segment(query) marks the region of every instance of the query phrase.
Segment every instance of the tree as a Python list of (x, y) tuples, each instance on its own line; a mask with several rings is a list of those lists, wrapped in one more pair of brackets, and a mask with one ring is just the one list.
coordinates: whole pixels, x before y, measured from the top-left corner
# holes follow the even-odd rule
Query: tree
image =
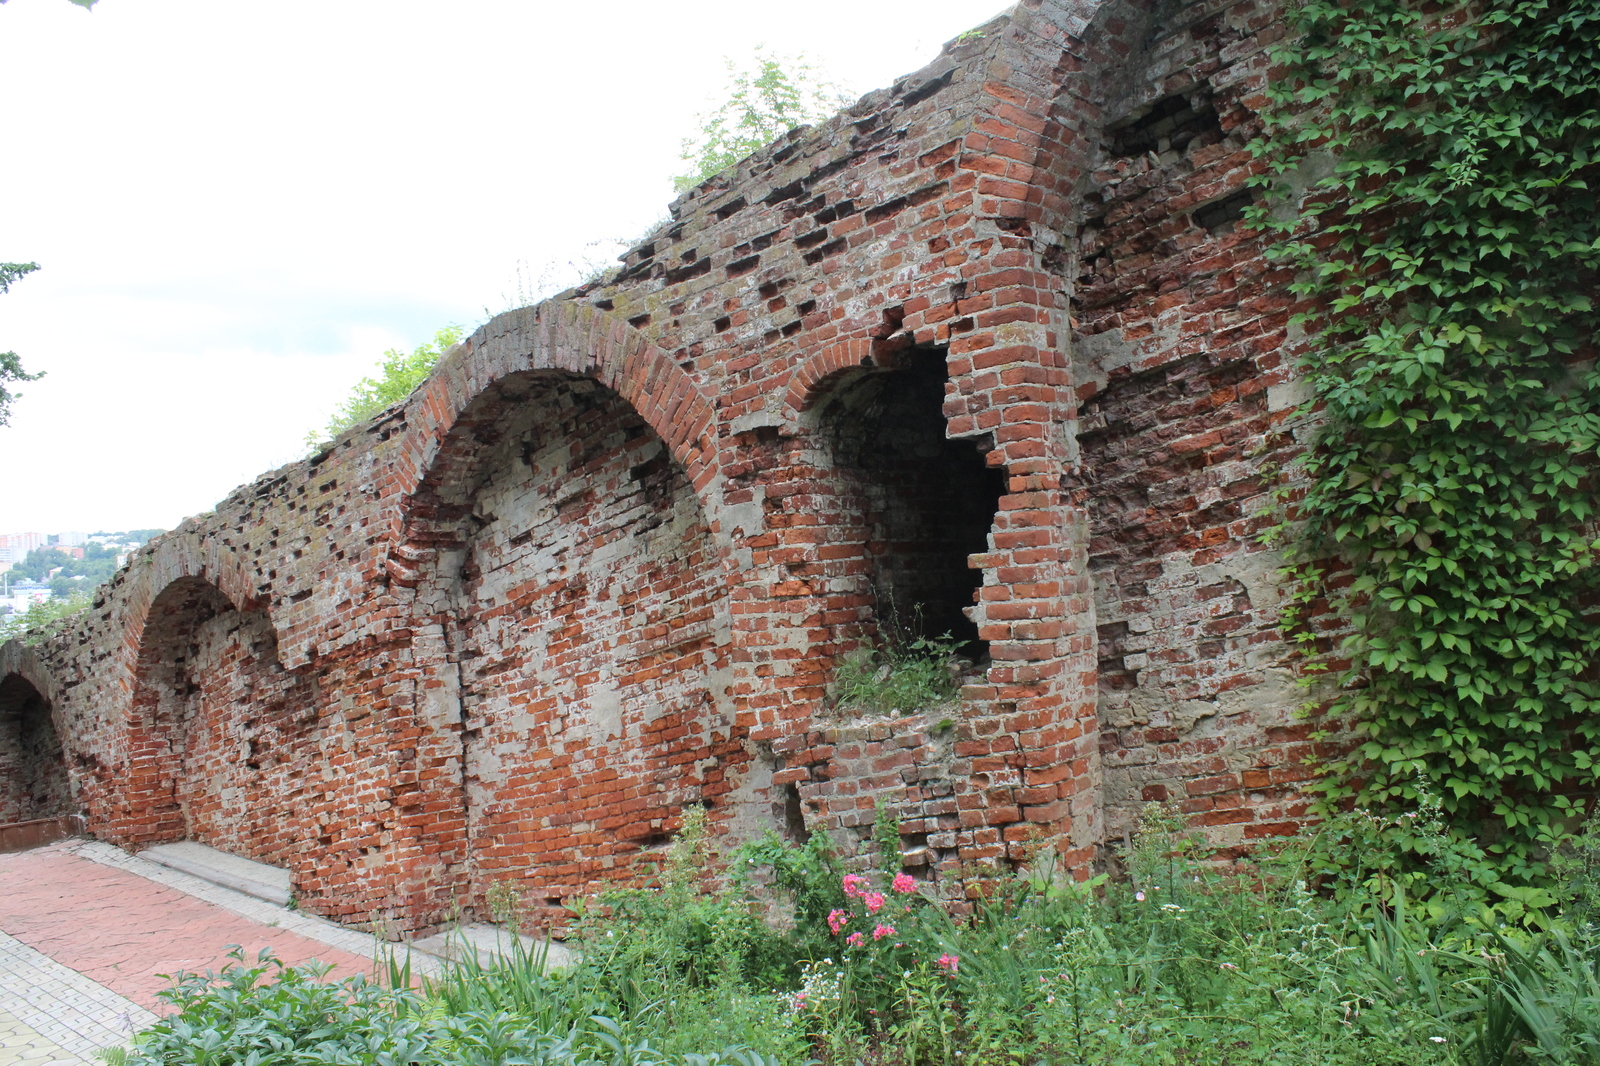
[(26, 611), (14, 613), (0, 620), (0, 644), (16, 638), (29, 645), (37, 644), (62, 627), (65, 621), (91, 606), (92, 594), (88, 589), (78, 589), (63, 597), (54, 597), (43, 602), (32, 604)]
[(699, 116), (700, 134), (682, 141), (682, 157), (693, 169), (673, 179), (679, 193), (692, 189), (796, 127), (825, 121), (850, 102), (848, 94), (824, 78), (800, 56), (786, 60), (757, 50), (753, 68), (740, 68), (730, 59), (725, 60), (729, 75), (729, 97), (712, 114)]
[(443, 353), (460, 340), (463, 331), (459, 327), (451, 326), (437, 331), (431, 343), (424, 343), (408, 354), (398, 349), (387, 350), (378, 368), (378, 376), (363, 378), (332, 417), (324, 430), (309, 433), (306, 440), (307, 446), (312, 449), (405, 398), (424, 381)]
[[(0, 427), (9, 424), (10, 403), (18, 397), (6, 387), (8, 383), (37, 380), (44, 373), (30, 374), (24, 372), (16, 352), (0, 352)], [(0, 294), (6, 293), (14, 281), (40, 268), (37, 263), (0, 263)]]

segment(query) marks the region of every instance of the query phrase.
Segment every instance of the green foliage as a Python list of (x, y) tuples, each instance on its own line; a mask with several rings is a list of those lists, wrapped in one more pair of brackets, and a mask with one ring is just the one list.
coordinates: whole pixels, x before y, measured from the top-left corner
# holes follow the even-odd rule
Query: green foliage
[[(703, 817), (691, 815), (654, 888), (612, 895), (612, 916), (586, 916), (582, 958), (569, 969), (552, 972), (542, 949), (515, 948), (506, 959), (468, 960), (414, 989), (409, 967), (391, 961), (387, 989), (358, 979), (329, 984), (315, 967), (288, 968), (266, 957), (248, 965), (238, 951), (222, 974), (182, 977), (166, 997), (179, 1011), (138, 1036), (116, 1064), (515, 1063), (716, 1066), (895, 1064), (914, 1066), (1092, 1063), (1108, 1066), (1425, 1066), (1600, 1062), (1600, 929), (1556, 913), (1543, 932), (1480, 925), (1447, 908), (1418, 908), (1392, 883), (1384, 897), (1309, 891), (1321, 834), (1307, 835), (1230, 872), (1205, 863), (1175, 808), (1151, 808), (1141, 820), (1126, 864), (1131, 881), (1074, 883), (1046, 868), (985, 882), (969, 918), (955, 920), (928, 895), (929, 884), (904, 876), (844, 874), (818, 838), (798, 847), (768, 836), (735, 854), (733, 878), (720, 877)], [(770, 922), (746, 924), (776, 890), (793, 905)], [(782, 965), (748, 966), (750, 937), (762, 937)], [(1447, 858), (1427, 867), (1435, 878), (1452, 869)]]
[(78, 588), (65, 596), (55, 596), (43, 602), (33, 604), (25, 611), (0, 618), (0, 644), (13, 639), (21, 639), (24, 644), (30, 646), (37, 645), (64, 627), (70, 619), (90, 607), (93, 599), (92, 591)]
[(405, 1017), (408, 996), (390, 992), (359, 978), (336, 983), (321, 981), (327, 968), (286, 966), (263, 951), (253, 965), (247, 964), (239, 947), (230, 952), (231, 963), (220, 973), (183, 974), (160, 996), (175, 1007), (174, 1013), (139, 1034), (117, 1066), (155, 1066), (159, 1064), (283, 1063), (300, 1062), (408, 1063), (423, 1062), (428, 1043), (421, 1020)]
[(1579, 921), (1600, 924), (1600, 811), (1592, 815), (1574, 832), (1561, 841), (1551, 856), (1553, 891), (1566, 913)]
[(699, 117), (700, 129), (696, 136), (683, 141), (681, 158), (690, 165), (690, 171), (673, 179), (676, 192), (686, 192), (719, 173), (796, 127), (824, 122), (850, 101), (837, 87), (821, 79), (820, 74), (801, 57), (787, 60), (757, 51), (753, 69), (740, 68), (727, 59), (729, 98), (714, 112)]
[(954, 698), (958, 692), (957, 679), (963, 662), (958, 655), (959, 645), (946, 634), (940, 637), (918, 637), (905, 641), (888, 643), (884, 648), (860, 648), (840, 659), (835, 672), (835, 696), (837, 705), (880, 714), (901, 713), (925, 708)]
[(339, 434), (404, 399), (424, 381), (444, 352), (459, 341), (463, 331), (455, 326), (439, 329), (431, 342), (421, 344), (409, 354), (397, 349), (387, 350), (378, 366), (378, 376), (362, 378), (323, 430), (310, 432), (306, 439), (307, 446), (314, 450), (323, 442), (336, 438)]
[(1308, 461), (1298, 551), (1304, 578), (1321, 583), (1335, 558), (1354, 573), (1348, 590), (1321, 588), (1354, 624), (1335, 708), (1354, 725), (1359, 745), (1327, 768), (1326, 799), (1380, 809), (1407, 806), (1425, 781), (1459, 839), (1476, 842), (1505, 885), (1541, 883), (1546, 854), (1573, 813), (1574, 798), (1595, 789), (1600, 751), (1600, 619), (1593, 607), (1600, 580), (1592, 529), (1600, 431), (1600, 379), (1592, 347), (1600, 322), (1592, 297), (1600, 261), (1600, 209), (1594, 190), (1600, 134), (1600, 1), (1498, 0), (1458, 10), (1404, 0), (1311, 0), (1287, 12), (1295, 36), (1277, 57), (1289, 73), (1272, 88), (1265, 148), (1274, 184), (1310, 183), (1303, 216), (1287, 219), (1278, 208), (1256, 212), (1255, 221), (1287, 235), (1278, 251), (1301, 271), (1293, 290), (1315, 301), (1315, 338), (1306, 365), (1325, 427)]
[(110, 579), (116, 569), (115, 560), (123, 549), (92, 542), (83, 545), (83, 558), (79, 559), (57, 547), (44, 547), (33, 550), (6, 573), (13, 576), (35, 581), (45, 581), (50, 570), (60, 569), (59, 577), (64, 576), (70, 578), (81, 577), (87, 589)]
[[(0, 352), (0, 427), (9, 424), (10, 404), (19, 397), (6, 387), (8, 383), (32, 381), (42, 377), (43, 373), (29, 374), (23, 371), (19, 358), (14, 352)], [(37, 263), (0, 263), (0, 294), (6, 293), (14, 281), (40, 268)]]
[[(467, 963), (421, 993), (400, 984), (386, 988), (358, 977), (336, 982), (325, 981), (327, 966), (288, 967), (265, 951), (250, 965), (237, 947), (221, 973), (184, 974), (162, 995), (177, 1011), (136, 1036), (131, 1047), (104, 1053), (111, 1066), (312, 1066), (318, 1064), (352, 1066), (512, 1066), (520, 1063), (562, 1066), (778, 1066), (777, 1061), (737, 1046), (716, 1054), (662, 1055), (632, 1029), (603, 1016), (517, 1012), (481, 1002), (470, 1009), (453, 1010), (446, 990), (505, 986), (510, 975), (504, 967)], [(563, 998), (587, 1005), (570, 983), (554, 976), (536, 990), (523, 985), (524, 1001), (552, 1004)], [(509, 963), (525, 970), (543, 960), (524, 954)]]

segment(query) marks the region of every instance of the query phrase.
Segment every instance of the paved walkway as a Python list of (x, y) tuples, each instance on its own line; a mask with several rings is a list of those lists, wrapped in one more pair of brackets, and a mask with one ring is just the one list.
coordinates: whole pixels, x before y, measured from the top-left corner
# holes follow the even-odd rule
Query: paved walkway
[[(161, 974), (221, 968), (229, 945), (242, 945), (251, 959), (264, 947), (291, 964), (315, 959), (334, 965), (333, 978), (372, 972), (382, 944), (373, 937), (225, 889), (97, 842), (67, 841), (24, 852), (0, 856), (0, 1066), (52, 1063), (98, 1066), (97, 1050), (120, 1043), (171, 1008), (155, 995), (169, 983)], [(418, 956), (413, 967), (433, 970), (432, 959)]]

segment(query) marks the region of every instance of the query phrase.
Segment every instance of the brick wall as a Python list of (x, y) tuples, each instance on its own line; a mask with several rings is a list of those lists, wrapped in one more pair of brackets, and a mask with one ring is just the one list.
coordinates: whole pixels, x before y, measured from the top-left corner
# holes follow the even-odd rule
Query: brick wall
[[(955, 892), (962, 869), (1008, 867), (1041, 841), (1086, 873), (1150, 798), (1177, 798), (1222, 848), (1293, 826), (1305, 733), (1278, 620), (1276, 559), (1251, 538), (1298, 442), (1285, 282), (1237, 218), (1275, 15), (1260, 5), (1028, 0), (817, 129), (797, 130), (674, 202), (669, 219), (601, 280), (489, 321), (451, 352), (417, 393), (303, 461), (269, 473), (144, 548), (28, 669), (60, 722), (74, 800), (98, 834), (131, 846), (186, 835), (289, 868), (308, 909), (408, 932), (484, 906), (490, 888), (508, 882), (552, 920), (563, 902), (640, 874), (692, 803), (732, 840), (773, 827), (796, 838), (825, 831), (851, 856), (863, 850), (880, 804), (900, 819), (907, 867)], [(957, 701), (892, 720), (841, 718), (827, 692), (837, 658), (894, 632), (954, 635), (972, 661)]]
[(1291, 377), (1286, 337), (1292, 310), (1282, 270), (1265, 260), (1266, 242), (1239, 222), (1257, 166), (1246, 144), (1257, 132), (1266, 47), (1282, 32), (1266, 5), (1201, 3), (1164, 8), (1153, 22), (1143, 59), (1124, 89), (1109, 99), (1095, 163), (1085, 182), (1083, 217), (1075, 235), (1075, 376), (1082, 405), (1078, 433), (1084, 494), (1089, 509), (1099, 648), (1098, 688), (1108, 837), (1126, 835), (1145, 801), (1174, 801), (1221, 846), (1293, 831), (1305, 809), (1297, 794), (1310, 727), (1292, 715), (1308, 697), (1296, 688), (1289, 650), (1278, 630), (1282, 560), (1258, 538), (1274, 521), (1280, 470), (1302, 451), (1287, 417), (1302, 397)]
[(15, 672), (0, 681), (0, 824), (71, 814), (70, 788), (61, 745), (53, 722), (49, 703), (31, 682)]

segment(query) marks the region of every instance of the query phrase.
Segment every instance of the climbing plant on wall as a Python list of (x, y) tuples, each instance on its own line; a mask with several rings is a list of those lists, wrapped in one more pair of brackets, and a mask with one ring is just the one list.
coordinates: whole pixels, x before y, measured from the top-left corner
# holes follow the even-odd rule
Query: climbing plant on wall
[(1265, 140), (1273, 183), (1310, 192), (1298, 214), (1271, 203), (1256, 218), (1287, 235), (1278, 250), (1301, 269), (1295, 291), (1314, 300), (1307, 368), (1324, 428), (1306, 463), (1308, 489), (1299, 509), (1301, 574), (1326, 595), (1334, 572), (1354, 579), (1331, 595), (1355, 634), (1327, 660), (1344, 669), (1336, 705), (1357, 732), (1354, 751), (1328, 766), (1328, 797), (1381, 807), (1412, 802), (1419, 782), (1439, 797), (1461, 837), (1479, 842), (1503, 879), (1537, 881), (1546, 845), (1600, 780), (1600, 543), (1596, 538), (1596, 492), (1600, 487), (1600, 374), (1594, 362), (1600, 315), (1594, 304), (1600, 254), (1600, 0), (1499, 0), (1452, 8), (1400, 0), (1312, 0), (1287, 13), (1294, 38), (1278, 54)]

